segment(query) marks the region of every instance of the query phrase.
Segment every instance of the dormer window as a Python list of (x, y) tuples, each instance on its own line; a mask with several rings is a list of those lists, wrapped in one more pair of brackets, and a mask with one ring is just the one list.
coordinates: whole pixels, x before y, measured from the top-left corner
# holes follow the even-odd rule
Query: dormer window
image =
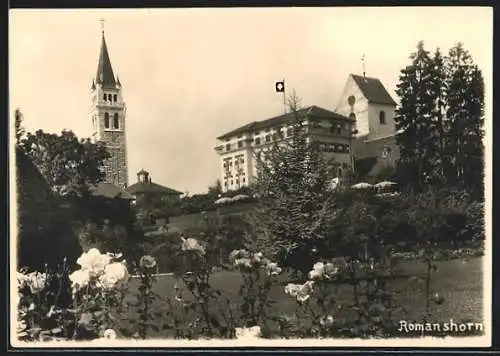
[(109, 129), (110, 128), (110, 124), (109, 113), (106, 112), (104, 115), (104, 125), (106, 129)]
[(386, 120), (385, 113), (382, 109), (382, 111), (380, 111), (379, 116), (379, 123), (382, 124), (386, 124)]
[(118, 113), (114, 113), (113, 124), (113, 128), (115, 129), (119, 129), (119, 120)]

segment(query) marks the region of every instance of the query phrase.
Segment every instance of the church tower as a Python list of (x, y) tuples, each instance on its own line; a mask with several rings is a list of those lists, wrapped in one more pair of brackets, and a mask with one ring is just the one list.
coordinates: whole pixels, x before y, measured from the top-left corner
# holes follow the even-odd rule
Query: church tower
[(92, 123), (92, 137), (94, 141), (101, 141), (105, 143), (111, 157), (104, 163), (105, 181), (123, 188), (127, 188), (128, 178), (128, 171), (126, 145), (126, 106), (123, 100), (122, 89), (118, 76), (115, 78), (111, 64), (104, 34), (104, 30), (102, 30), (102, 40), (97, 70), (96, 75), (92, 82), (91, 91), (91, 103), (90, 116)]

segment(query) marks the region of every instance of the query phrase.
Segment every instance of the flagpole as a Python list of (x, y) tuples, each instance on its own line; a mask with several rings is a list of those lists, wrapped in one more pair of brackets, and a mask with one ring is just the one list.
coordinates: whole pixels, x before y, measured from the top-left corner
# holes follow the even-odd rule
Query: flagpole
[(287, 111), (286, 108), (286, 90), (285, 79), (283, 79), (283, 97), (284, 109), (284, 113), (285, 115)]

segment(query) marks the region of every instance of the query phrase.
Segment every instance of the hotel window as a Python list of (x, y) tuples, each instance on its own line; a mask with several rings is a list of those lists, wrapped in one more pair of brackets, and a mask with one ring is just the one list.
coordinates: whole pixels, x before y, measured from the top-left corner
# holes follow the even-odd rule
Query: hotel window
[(271, 135), (266, 135), (265, 140), (266, 143), (271, 142)]
[(225, 183), (224, 183), (226, 187), (228, 186), (228, 182), (226, 180)]
[(261, 144), (261, 140), (260, 137), (256, 137), (255, 140), (255, 145), (260, 145)]
[(107, 94), (105, 94), (107, 93), (103, 94), (103, 100), (106, 101), (107, 101)]
[(382, 109), (382, 111), (380, 111), (379, 116), (379, 120), (380, 124), (386, 124), (386, 120), (385, 113)]
[(231, 148), (231, 144), (229, 143), (227, 144), (226, 145), (226, 151), (229, 151)]
[(243, 146), (243, 141), (239, 140), (241, 141), (238, 141), (238, 148), (242, 148)]
[(233, 181), (232, 179), (230, 183), (232, 186), (234, 182)]
[(236, 182), (236, 184), (239, 184), (239, 179), (237, 179)]
[(117, 94), (115, 94), (114, 97), (114, 101), (117, 102)]
[(245, 162), (243, 157), (242, 159), (241, 157), (240, 162), (241, 163), (243, 164)]
[(245, 182), (245, 178), (243, 176), (242, 181), (244, 184)]

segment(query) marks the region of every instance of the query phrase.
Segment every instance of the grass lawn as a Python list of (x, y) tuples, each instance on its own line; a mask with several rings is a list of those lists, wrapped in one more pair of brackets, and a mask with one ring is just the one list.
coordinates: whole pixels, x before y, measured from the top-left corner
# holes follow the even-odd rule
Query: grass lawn
[[(482, 257), (472, 258), (465, 262), (461, 260), (441, 261), (435, 262), (439, 270), (434, 273), (431, 288), (437, 291), (446, 299), (442, 305), (431, 304), (431, 317), (433, 322), (449, 322), (452, 318), (455, 322), (464, 321), (483, 322), (483, 276)], [(393, 281), (391, 287), (396, 293), (396, 303), (408, 310), (410, 320), (421, 322), (425, 311), (424, 284), (413, 281), (408, 277), (402, 277)], [(230, 299), (236, 315), (240, 300), (238, 292), (241, 282), (241, 278), (239, 272), (222, 272), (212, 275), (211, 285), (222, 292), (221, 300)], [(285, 280), (282, 285), (277, 284), (271, 293), (271, 298), (277, 302), (272, 308), (280, 313), (291, 313), (297, 308), (296, 301), (284, 294), (283, 289)], [(170, 297), (174, 296), (174, 286), (177, 280), (172, 276), (160, 276), (153, 289), (161, 296)], [(426, 264), (419, 262), (405, 262), (400, 265), (402, 275), (425, 276)], [(352, 301), (352, 287), (347, 285), (341, 285), (338, 291), (338, 299), (339, 303)], [(130, 293), (135, 294), (138, 284), (138, 280), (132, 280)], [(165, 332), (160, 331), (155, 337), (166, 336)], [(184, 291), (183, 296), (188, 297), (190, 292)], [(156, 311), (160, 311), (161, 306), (155, 305)], [(157, 324), (162, 324), (160, 319)]]

